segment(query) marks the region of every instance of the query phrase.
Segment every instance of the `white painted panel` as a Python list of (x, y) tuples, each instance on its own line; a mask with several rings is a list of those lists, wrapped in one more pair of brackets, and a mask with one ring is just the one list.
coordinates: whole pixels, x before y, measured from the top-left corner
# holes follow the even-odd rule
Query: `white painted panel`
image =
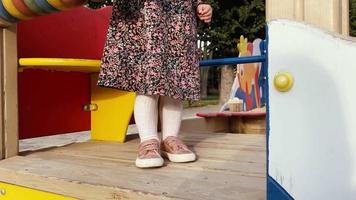
[[(349, 40), (339, 38), (309, 25), (283, 20), (269, 22), (269, 31), (270, 43), (269, 47), (270, 109), (270, 126), (269, 163), (270, 175), (278, 182), (297, 200), (356, 200), (356, 41)], [(286, 93), (280, 93), (273, 87), (273, 76), (280, 71), (289, 71), (294, 75), (295, 83), (291, 91)]]

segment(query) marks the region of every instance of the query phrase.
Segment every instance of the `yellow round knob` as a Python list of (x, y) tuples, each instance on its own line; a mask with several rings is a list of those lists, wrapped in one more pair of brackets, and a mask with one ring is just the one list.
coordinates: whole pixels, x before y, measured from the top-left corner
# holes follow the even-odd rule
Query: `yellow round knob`
[(288, 72), (280, 72), (276, 74), (274, 78), (274, 85), (277, 90), (281, 92), (285, 92), (289, 91), (292, 87), (294, 83), (294, 79), (292, 75)]

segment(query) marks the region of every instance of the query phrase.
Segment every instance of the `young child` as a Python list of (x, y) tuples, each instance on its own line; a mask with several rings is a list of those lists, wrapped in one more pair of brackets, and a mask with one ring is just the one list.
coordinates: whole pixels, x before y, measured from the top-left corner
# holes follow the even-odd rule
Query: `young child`
[[(172, 162), (190, 162), (196, 160), (196, 156), (178, 137), (181, 121), (183, 100), (199, 100), (200, 94), (199, 59), (197, 45), (197, 18), (207, 23), (211, 21), (212, 13), (212, 7), (201, 0), (114, 0), (112, 20), (109, 27), (107, 40), (102, 61), (102, 65), (99, 76), (98, 85), (104, 87), (114, 88), (127, 91), (134, 91), (137, 95), (135, 102), (134, 115), (138, 129), (141, 142), (139, 146), (136, 166), (141, 168), (160, 167), (164, 164), (160, 152)], [(160, 111), (163, 137), (161, 141), (157, 133), (158, 113)], [(157, 104), (160, 98), (160, 105)]]

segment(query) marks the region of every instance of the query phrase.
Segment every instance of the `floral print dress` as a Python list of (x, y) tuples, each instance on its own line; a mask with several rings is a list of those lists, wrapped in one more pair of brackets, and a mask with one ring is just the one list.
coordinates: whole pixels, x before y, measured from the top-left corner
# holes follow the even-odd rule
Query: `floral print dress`
[(198, 61), (199, 59), (197, 45), (197, 22), (196, 9), (199, 3), (204, 3), (200, 0), (114, 0), (112, 19), (109, 28), (98, 81), (98, 86), (113, 88), (126, 91), (133, 91), (138, 94), (168, 96), (175, 99), (186, 100), (198, 100), (200, 97), (200, 75)]

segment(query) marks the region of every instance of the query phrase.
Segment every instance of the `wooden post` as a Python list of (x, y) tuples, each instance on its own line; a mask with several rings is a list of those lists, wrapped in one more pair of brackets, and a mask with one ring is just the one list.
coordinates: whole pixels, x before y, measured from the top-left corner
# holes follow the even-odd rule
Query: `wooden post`
[(342, 11), (341, 15), (342, 25), (342, 34), (348, 36), (350, 33), (350, 15), (349, 17), (350, 11), (349, 13), (350, 7), (350, 1), (348, 0), (342, 0), (342, 4), (341, 7)]
[(1, 150), (0, 159), (7, 158), (18, 154), (18, 102), (17, 73), (18, 69), (17, 60), (17, 44), (16, 25), (8, 28), (1, 28), (0, 35), (1, 39), (0, 48), (0, 62), (1, 67), (0, 74), (1, 79), (0, 84), (1, 91), (0, 98), (0, 113), (0, 144)]
[(311, 0), (313, 1), (305, 0), (266, 0), (266, 16), (268, 20), (282, 18), (303, 21), (314, 24), (322, 28), (324, 28), (330, 31), (346, 35), (349, 35), (349, 0)]
[(4, 159), (5, 155), (4, 135), (3, 130), (3, 97), (2, 90), (3, 70), (3, 64), (2, 66), (3, 60), (3, 39), (3, 28), (0, 28), (0, 160), (3, 159)]

